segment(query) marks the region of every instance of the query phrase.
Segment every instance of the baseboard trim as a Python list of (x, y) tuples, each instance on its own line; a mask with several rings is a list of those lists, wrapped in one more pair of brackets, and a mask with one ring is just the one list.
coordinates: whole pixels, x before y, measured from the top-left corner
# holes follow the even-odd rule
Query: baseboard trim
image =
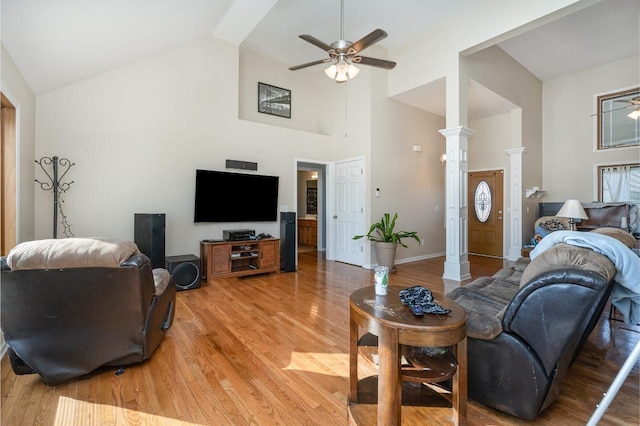
[[(398, 259), (395, 260), (394, 265), (404, 264), (409, 263), (445, 256), (445, 252), (440, 252), (442, 253), (437, 253), (431, 254), (412, 257), (408, 258)], [(380, 266), (376, 263), (371, 264), (367, 264), (361, 265), (365, 269), (375, 269), (375, 267)]]
[(441, 257), (445, 256), (445, 252), (441, 252), (441, 253), (430, 254), (426, 255), (411, 257), (410, 258), (396, 259), (395, 263), (396, 265), (401, 264), (414, 262), (422, 260), (433, 259), (431, 258)]

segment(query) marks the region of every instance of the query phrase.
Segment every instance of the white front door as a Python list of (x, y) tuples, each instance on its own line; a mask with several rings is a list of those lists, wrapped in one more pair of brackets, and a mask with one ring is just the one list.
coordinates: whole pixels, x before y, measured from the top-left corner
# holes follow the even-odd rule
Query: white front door
[(335, 247), (334, 259), (341, 262), (362, 266), (364, 254), (362, 251), (360, 242), (353, 240), (354, 235), (364, 234), (364, 160), (358, 159), (334, 163), (334, 205), (332, 219), (334, 223)]

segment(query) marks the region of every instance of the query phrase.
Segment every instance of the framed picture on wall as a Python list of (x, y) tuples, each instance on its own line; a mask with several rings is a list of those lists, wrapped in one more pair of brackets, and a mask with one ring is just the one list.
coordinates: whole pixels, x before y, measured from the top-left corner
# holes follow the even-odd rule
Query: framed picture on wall
[(259, 82), (258, 85), (258, 112), (286, 118), (291, 118), (291, 91), (286, 89)]

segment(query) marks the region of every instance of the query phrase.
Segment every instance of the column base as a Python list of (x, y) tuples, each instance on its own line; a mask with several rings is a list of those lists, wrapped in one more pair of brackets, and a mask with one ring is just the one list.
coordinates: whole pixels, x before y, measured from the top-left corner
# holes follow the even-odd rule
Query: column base
[(470, 269), (470, 263), (467, 261), (457, 263), (445, 261), (443, 278), (446, 279), (460, 282), (471, 278)]
[(508, 261), (515, 261), (519, 259), (522, 255), (521, 248), (517, 247), (513, 248), (513, 247), (509, 249)]

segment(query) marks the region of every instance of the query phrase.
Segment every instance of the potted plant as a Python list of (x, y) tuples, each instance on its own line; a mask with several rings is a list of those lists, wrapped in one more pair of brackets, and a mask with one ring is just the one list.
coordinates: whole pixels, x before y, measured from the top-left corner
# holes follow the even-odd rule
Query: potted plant
[(395, 232), (394, 229), (398, 215), (396, 212), (391, 220), (390, 213), (385, 213), (379, 222), (372, 224), (367, 234), (354, 236), (353, 239), (356, 240), (366, 237), (369, 241), (373, 241), (375, 246), (379, 265), (388, 267), (390, 272), (393, 270), (397, 245), (401, 245), (404, 247), (409, 247), (401, 240), (405, 238), (413, 238), (420, 244), (420, 239), (416, 232), (401, 231)]

